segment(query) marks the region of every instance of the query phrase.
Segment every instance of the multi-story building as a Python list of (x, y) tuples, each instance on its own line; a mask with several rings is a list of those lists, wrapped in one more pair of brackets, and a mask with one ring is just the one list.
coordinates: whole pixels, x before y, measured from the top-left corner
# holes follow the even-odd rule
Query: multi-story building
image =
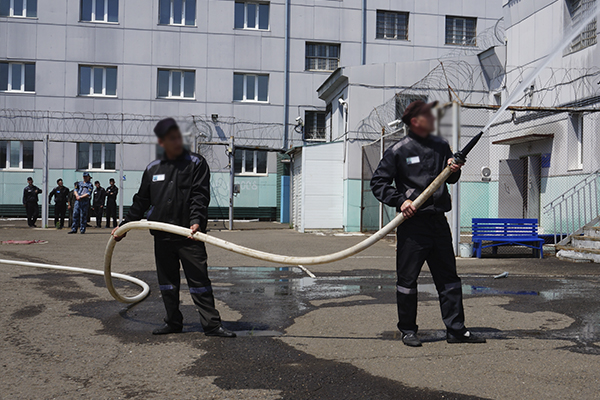
[[(89, 171), (103, 183), (123, 170), (123, 203), (129, 204), (146, 164), (156, 157), (156, 147), (151, 142), (151, 123), (129, 128), (128, 134), (149, 136), (145, 144), (120, 143), (112, 127), (104, 140), (100, 120), (120, 115), (125, 124), (137, 114), (147, 120), (167, 115), (199, 121), (211, 132), (210, 141), (227, 141), (230, 135), (246, 138), (243, 145), (281, 151), (308, 142), (333, 140), (326, 125), (333, 110), (318, 97), (317, 89), (337, 67), (435, 59), (457, 46), (468, 46), (472, 37), (495, 24), (501, 16), (501, 0), (447, 0), (443, 1), (387, 0), (282, 0), (262, 1), (222, 0), (57, 0), (50, 2), (31, 0), (0, 0), (0, 106), (7, 120), (12, 115), (43, 120), (45, 114), (79, 121), (50, 136), (48, 159), (50, 185), (60, 176), (68, 183), (78, 179), (82, 171)], [(11, 123), (3, 122), (0, 127), (0, 209), (18, 204), (27, 175), (41, 182), (45, 154), (40, 137), (27, 129), (43, 131), (42, 123), (11, 131)], [(248, 149), (236, 151), (235, 169), (242, 192), (235, 198), (235, 206), (271, 210), (278, 208), (277, 193), (282, 171), (277, 153)], [(227, 208), (228, 167), (223, 147), (211, 161), (213, 192), (211, 207)], [(221, 123), (234, 119), (245, 123), (243, 130), (234, 124), (223, 130)], [(95, 128), (79, 136), (88, 119), (94, 120)], [(250, 124), (254, 124), (250, 137), (246, 133)]]

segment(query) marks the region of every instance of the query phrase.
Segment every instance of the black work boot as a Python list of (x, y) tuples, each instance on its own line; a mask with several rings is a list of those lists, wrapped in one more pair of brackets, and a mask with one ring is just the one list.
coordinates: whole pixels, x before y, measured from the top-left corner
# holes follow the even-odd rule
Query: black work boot
[(233, 332), (226, 329), (221, 326), (217, 328), (206, 332), (205, 331), (205, 336), (211, 336), (229, 338), (235, 338), (237, 335)]
[(447, 332), (447, 342), (450, 343), (486, 343), (486, 339), (480, 336), (475, 335), (468, 331), (463, 334), (460, 334)]
[(176, 333), (181, 333), (182, 331), (182, 327), (174, 327), (167, 324), (164, 324), (164, 325), (152, 331), (153, 336), (154, 335), (162, 335)]
[(405, 345), (411, 347), (421, 347), (422, 343), (414, 332), (410, 332), (406, 333), (403, 333), (402, 340)]

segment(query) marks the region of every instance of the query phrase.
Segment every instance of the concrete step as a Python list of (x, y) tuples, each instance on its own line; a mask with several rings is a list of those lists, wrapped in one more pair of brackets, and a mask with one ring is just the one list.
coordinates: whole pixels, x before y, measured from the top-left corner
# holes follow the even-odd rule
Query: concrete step
[(586, 236), (572, 236), (572, 247), (580, 249), (589, 249), (600, 250), (600, 237)]
[(584, 228), (584, 236), (588, 236), (598, 238), (600, 238), (600, 227), (590, 227), (588, 228)]
[(577, 249), (569, 246), (556, 246), (561, 248), (560, 249), (555, 256), (560, 260), (578, 263), (588, 263), (592, 262), (596, 263), (600, 263), (600, 250), (581, 251), (581, 249)]

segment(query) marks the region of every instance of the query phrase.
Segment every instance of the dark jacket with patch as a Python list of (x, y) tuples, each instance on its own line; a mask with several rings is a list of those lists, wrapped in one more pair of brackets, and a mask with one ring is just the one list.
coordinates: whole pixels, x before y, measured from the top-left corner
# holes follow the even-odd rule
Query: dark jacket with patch
[[(133, 204), (121, 225), (130, 221), (136, 221), (142, 219), (147, 210), (147, 220), (172, 224), (188, 228), (195, 224), (199, 224), (202, 232), (206, 232), (208, 213), (208, 207), (210, 200), (210, 171), (206, 161), (202, 156), (184, 151), (181, 156), (174, 160), (168, 160), (166, 156), (149, 164), (143, 174), (139, 190), (133, 199)], [(185, 239), (179, 236), (157, 231), (151, 231), (154, 236), (169, 239)]]
[(66, 204), (68, 200), (68, 196), (70, 192), (68, 188), (65, 186), (59, 187), (61, 186), (58, 186), (53, 189), (49, 195), (49, 201), (51, 201), (53, 196), (55, 199), (55, 203), (58, 204)]
[(98, 208), (104, 207), (105, 203), (106, 196), (106, 192), (104, 188), (100, 187), (96, 187), (93, 192), (93, 204), (92, 202), (93, 207)]
[[(431, 135), (424, 139), (409, 131), (408, 135), (391, 147), (387, 149), (371, 180), (371, 189), (375, 197), (381, 202), (398, 210), (406, 200), (414, 201), (441, 172), (447, 165), (448, 159), (453, 157), (449, 144), (443, 138)], [(448, 212), (451, 208), (451, 198), (446, 185), (442, 185), (423, 205), (416, 213), (421, 214), (432, 214)], [(460, 171), (448, 177), (447, 183), (456, 183), (460, 177)]]
[(38, 195), (43, 191), (34, 185), (30, 186), (31, 185), (27, 185), (24, 189), (22, 202), (23, 204), (30, 203), (37, 203), (38, 201)]

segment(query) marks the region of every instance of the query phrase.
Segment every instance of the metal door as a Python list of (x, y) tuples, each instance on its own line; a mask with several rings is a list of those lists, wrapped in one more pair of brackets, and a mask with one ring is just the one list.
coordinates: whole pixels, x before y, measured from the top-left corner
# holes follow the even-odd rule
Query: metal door
[(499, 164), (498, 213), (498, 218), (524, 218), (525, 183), (526, 182), (525, 169), (526, 159), (509, 159), (507, 160), (500, 160)]

